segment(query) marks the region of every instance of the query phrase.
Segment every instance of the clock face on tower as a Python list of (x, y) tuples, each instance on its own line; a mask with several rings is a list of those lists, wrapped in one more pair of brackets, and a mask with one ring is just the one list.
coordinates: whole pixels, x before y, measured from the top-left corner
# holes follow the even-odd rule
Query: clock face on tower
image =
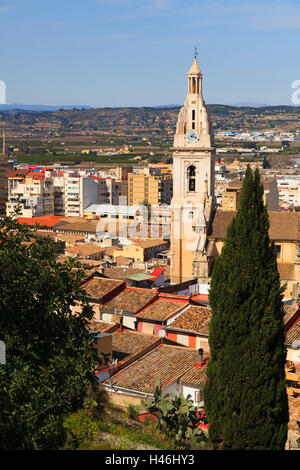
[(187, 140), (192, 143), (197, 141), (198, 139), (198, 133), (194, 130), (189, 130), (186, 135)]

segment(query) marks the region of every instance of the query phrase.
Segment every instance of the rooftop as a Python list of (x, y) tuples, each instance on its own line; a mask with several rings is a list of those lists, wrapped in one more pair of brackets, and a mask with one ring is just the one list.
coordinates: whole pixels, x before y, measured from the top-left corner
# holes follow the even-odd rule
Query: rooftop
[(189, 302), (167, 300), (162, 298), (158, 298), (157, 300), (137, 314), (136, 315), (137, 318), (149, 319), (154, 320), (163, 321), (167, 319), (187, 306)]
[(116, 327), (116, 323), (110, 322), (105, 322), (98, 320), (91, 320), (88, 326), (88, 327), (90, 331), (99, 333), (108, 332), (114, 327)]
[[(300, 214), (297, 212), (290, 212), (268, 211), (270, 223), (269, 235), (271, 240), (300, 241)], [(212, 232), (209, 236), (210, 239), (217, 239), (224, 240), (226, 237), (226, 231), (236, 213), (235, 211), (227, 211), (217, 210), (215, 214), (212, 226)]]
[(37, 224), (41, 226), (46, 226), (50, 228), (54, 227), (57, 223), (64, 220), (64, 217), (54, 216), (44, 216), (40, 217), (29, 218), (25, 217), (18, 217), (17, 222), (23, 224), (27, 224), (25, 225), (33, 226)]
[(162, 245), (168, 245), (168, 242), (162, 239), (153, 239), (151, 240), (140, 240), (142, 241), (135, 240), (133, 244), (133, 245), (137, 245), (144, 249), (155, 247)]
[(192, 305), (177, 317), (174, 321), (169, 324), (167, 328), (170, 329), (182, 330), (208, 335), (209, 333), (209, 323), (212, 316), (211, 308), (200, 306), (194, 306)]
[(129, 275), (125, 278), (127, 279), (135, 281), (141, 281), (148, 280), (152, 279), (152, 276), (144, 273), (136, 273), (138, 274)]
[(287, 324), (289, 320), (293, 318), (294, 314), (295, 315), (297, 311), (298, 313), (299, 308), (298, 304), (294, 305), (284, 305), (284, 324)]
[(86, 282), (83, 286), (88, 296), (92, 298), (98, 299), (102, 299), (104, 296), (113, 291), (117, 288), (123, 285), (125, 288), (125, 283), (120, 280), (109, 279), (98, 277), (94, 277)]
[(83, 211), (91, 212), (90, 211), (103, 214), (111, 214), (115, 215), (117, 214), (134, 216), (135, 215), (138, 208), (135, 206), (118, 205), (102, 204), (93, 204), (89, 206)]
[(73, 247), (69, 247), (65, 248), (65, 252), (71, 254), (80, 256), (84, 258), (90, 256), (103, 252), (103, 248), (98, 245), (87, 243), (82, 243), (84, 244), (77, 245)]
[[(60, 231), (86, 233), (96, 233), (99, 222), (99, 221), (95, 220), (91, 220), (81, 219), (80, 221), (72, 222), (58, 223), (60, 224), (54, 227), (55, 231), (59, 230)], [(101, 231), (103, 231), (103, 226), (102, 229)]]
[(297, 340), (300, 341), (300, 321), (299, 321), (293, 325), (286, 334), (286, 338), (285, 343), (286, 345), (290, 345), (295, 341)]
[(104, 310), (112, 310), (116, 309), (121, 310), (135, 314), (152, 301), (158, 296), (158, 292), (154, 289), (130, 288), (127, 287), (110, 301), (106, 303), (103, 307)]
[[(230, 181), (228, 185), (228, 188), (231, 189), (242, 189), (243, 184), (243, 180), (235, 179), (231, 181)], [(265, 190), (268, 189), (269, 189), (270, 185), (274, 180), (274, 178), (266, 178), (262, 177), (261, 179), (261, 183), (263, 184)]]
[(155, 383), (159, 380), (163, 390), (165, 389), (181, 378), (191, 369), (195, 369), (196, 376), (194, 380), (202, 380), (197, 378), (197, 370), (201, 376), (202, 370), (196, 368), (195, 364), (198, 360), (198, 350), (183, 347), (161, 344), (124, 369), (113, 376), (112, 381), (113, 386), (143, 393), (153, 394), (155, 390)]
[(158, 344), (161, 341), (155, 336), (145, 335), (145, 334), (133, 331), (125, 331), (121, 332), (118, 330), (113, 333), (112, 338), (113, 359), (118, 359), (118, 363), (126, 362), (152, 345)]
[(129, 276), (137, 274), (144, 273), (144, 269), (129, 268), (113, 267), (111, 268), (104, 268), (102, 274), (107, 277), (115, 279), (123, 280), (127, 278)]

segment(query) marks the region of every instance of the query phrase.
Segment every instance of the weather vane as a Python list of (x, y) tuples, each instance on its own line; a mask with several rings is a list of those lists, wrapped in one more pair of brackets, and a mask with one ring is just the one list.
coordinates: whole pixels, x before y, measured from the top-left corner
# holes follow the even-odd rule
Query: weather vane
[(194, 57), (196, 60), (197, 54), (198, 56), (197, 46), (195, 46), (194, 51)]

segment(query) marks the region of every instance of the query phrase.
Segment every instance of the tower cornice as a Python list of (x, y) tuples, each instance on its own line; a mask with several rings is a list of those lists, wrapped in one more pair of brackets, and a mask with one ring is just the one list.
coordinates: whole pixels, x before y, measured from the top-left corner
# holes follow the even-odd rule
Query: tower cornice
[(197, 152), (209, 152), (207, 153), (214, 152), (216, 149), (216, 147), (190, 147), (184, 146), (186, 147), (171, 147), (170, 150), (176, 153), (179, 152), (186, 152), (184, 153), (192, 152), (190, 153)]

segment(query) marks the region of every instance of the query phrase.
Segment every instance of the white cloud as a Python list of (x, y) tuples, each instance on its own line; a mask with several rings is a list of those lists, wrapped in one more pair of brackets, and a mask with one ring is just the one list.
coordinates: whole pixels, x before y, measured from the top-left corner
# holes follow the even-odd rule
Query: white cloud
[(13, 10), (17, 7), (14, 6), (0, 6), (0, 13), (3, 13), (8, 11)]

